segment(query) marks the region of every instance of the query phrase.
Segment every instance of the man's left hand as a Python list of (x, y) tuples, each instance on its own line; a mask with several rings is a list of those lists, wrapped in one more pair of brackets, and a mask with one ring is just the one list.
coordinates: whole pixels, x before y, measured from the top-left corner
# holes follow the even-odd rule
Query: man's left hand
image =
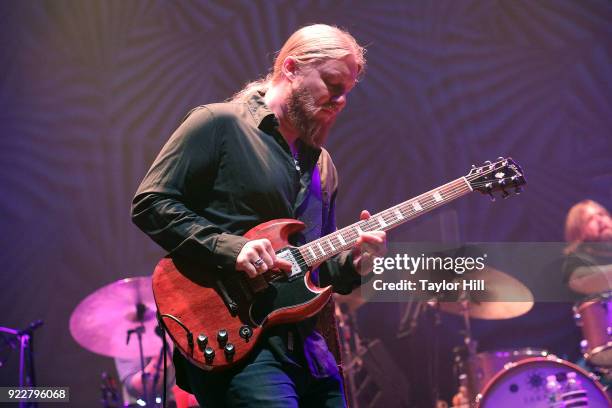
[[(355, 268), (360, 275), (364, 276), (370, 273), (373, 268), (373, 259), (376, 257), (380, 257), (385, 255), (387, 251), (386, 238), (386, 231), (370, 231), (361, 233), (357, 241), (357, 246), (353, 249), (354, 265)], [(363, 210), (360, 215), (360, 220), (366, 220), (371, 217), (370, 213), (366, 210)]]

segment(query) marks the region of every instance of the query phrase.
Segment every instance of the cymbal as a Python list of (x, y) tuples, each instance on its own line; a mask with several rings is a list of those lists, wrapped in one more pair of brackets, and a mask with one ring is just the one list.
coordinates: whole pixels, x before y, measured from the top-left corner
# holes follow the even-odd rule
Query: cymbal
[(162, 347), (162, 339), (154, 333), (157, 325), (155, 304), (152, 289), (151, 277), (135, 277), (120, 280), (107, 285), (93, 292), (80, 302), (72, 313), (70, 320), (70, 332), (77, 343), (88, 350), (101, 355), (120, 358), (139, 358), (139, 349), (137, 333), (131, 333), (129, 344), (126, 345), (127, 332), (140, 326), (138, 319), (137, 304), (143, 304), (143, 319), (144, 333), (142, 337), (143, 351), (145, 357), (157, 355)]
[[(534, 306), (533, 296), (528, 288), (515, 278), (490, 266), (487, 266), (481, 270), (470, 272), (455, 278), (454, 282), (460, 282), (472, 280), (484, 280), (485, 291), (466, 291), (467, 299), (467, 312), (471, 318), (490, 320), (508, 319), (520, 316), (528, 312)], [(464, 315), (465, 311), (463, 302), (459, 301), (450, 302), (444, 300), (437, 302), (441, 311), (457, 315)]]
[(569, 287), (574, 291), (578, 293), (587, 295), (596, 294), (612, 290), (612, 265), (606, 265), (601, 267), (594, 267), (594, 272), (592, 273), (571, 278), (569, 282)]

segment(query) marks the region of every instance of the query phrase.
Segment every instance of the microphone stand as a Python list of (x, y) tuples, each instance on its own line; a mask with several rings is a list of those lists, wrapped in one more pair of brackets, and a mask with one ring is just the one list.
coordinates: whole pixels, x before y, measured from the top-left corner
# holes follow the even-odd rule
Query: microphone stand
[[(25, 330), (18, 330), (5, 327), (0, 327), (0, 332), (9, 334), (15, 336), (19, 342), (20, 346), (19, 371), (19, 387), (36, 387), (33, 347), (33, 338), (34, 330), (42, 326), (43, 322), (42, 320), (36, 320), (29, 325)], [(39, 404), (35, 403), (28, 403), (20, 400), (19, 405), (20, 408), (24, 408), (28, 406), (36, 408)]]

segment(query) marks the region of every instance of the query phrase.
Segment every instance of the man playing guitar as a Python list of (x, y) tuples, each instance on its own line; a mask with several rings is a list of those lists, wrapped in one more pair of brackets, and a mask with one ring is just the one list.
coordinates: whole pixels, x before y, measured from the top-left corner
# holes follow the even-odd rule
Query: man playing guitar
[[(364, 50), (349, 33), (332, 26), (317, 24), (297, 30), (282, 47), (268, 76), (248, 85), (228, 102), (198, 107), (191, 112), (167, 142), (144, 178), (133, 200), (132, 217), (135, 224), (167, 251), (173, 260), (182, 260), (201, 267), (201, 274), (218, 282), (238, 271), (252, 279), (273, 271), (291, 272), (292, 264), (278, 255), (268, 238), (249, 239), (243, 235), (257, 225), (275, 219), (298, 219), (306, 225), (306, 229), (291, 237), (293, 245), (303, 244), (335, 231), (336, 170), (328, 153), (322, 146), (340, 111), (345, 107), (348, 94), (365, 68)], [(223, 370), (207, 370), (174, 349), (177, 385), (195, 394), (202, 407), (342, 407), (346, 405), (337, 363), (316, 325), (327, 331), (333, 326), (333, 317), (324, 321), (325, 310), (298, 322), (276, 325), (262, 334), (247, 358)], [(361, 231), (353, 249), (341, 252), (311, 271), (311, 280), (321, 287), (331, 286), (334, 292), (347, 294), (361, 284), (362, 276), (371, 273), (372, 257), (385, 255), (386, 236), (384, 231)], [(206, 345), (215, 339), (200, 335), (198, 341), (211, 367), (223, 358)], [(228, 333), (219, 333), (216, 338), (225, 345), (225, 358), (230, 361), (233, 351), (226, 342)], [(360, 217), (363, 221), (371, 216), (363, 210)], [(221, 283), (214, 290), (225, 293)], [(195, 347), (190, 331), (189, 346)]]

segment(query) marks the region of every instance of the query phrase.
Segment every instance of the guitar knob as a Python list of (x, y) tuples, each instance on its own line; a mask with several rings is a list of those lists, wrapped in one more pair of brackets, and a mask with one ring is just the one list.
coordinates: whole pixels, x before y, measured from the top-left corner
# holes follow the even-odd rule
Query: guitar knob
[(201, 334), (197, 336), (197, 343), (200, 350), (202, 351), (206, 348), (208, 341), (207, 335)]
[(253, 331), (248, 325), (244, 325), (240, 327), (239, 332), (239, 336), (245, 340), (245, 342), (248, 342), (251, 337), (252, 337)]
[(218, 331), (217, 336), (217, 340), (219, 344), (220, 347), (224, 347), (228, 341), (228, 333), (226, 329), (222, 329)]
[(215, 356), (215, 352), (213, 348), (209, 347), (206, 347), (204, 351), (204, 353), (205, 361), (209, 364), (211, 364), (213, 361)]
[(231, 343), (227, 343), (224, 348), (224, 352), (226, 357), (226, 359), (231, 360), (233, 357), (235, 353), (235, 348), (233, 344)]

